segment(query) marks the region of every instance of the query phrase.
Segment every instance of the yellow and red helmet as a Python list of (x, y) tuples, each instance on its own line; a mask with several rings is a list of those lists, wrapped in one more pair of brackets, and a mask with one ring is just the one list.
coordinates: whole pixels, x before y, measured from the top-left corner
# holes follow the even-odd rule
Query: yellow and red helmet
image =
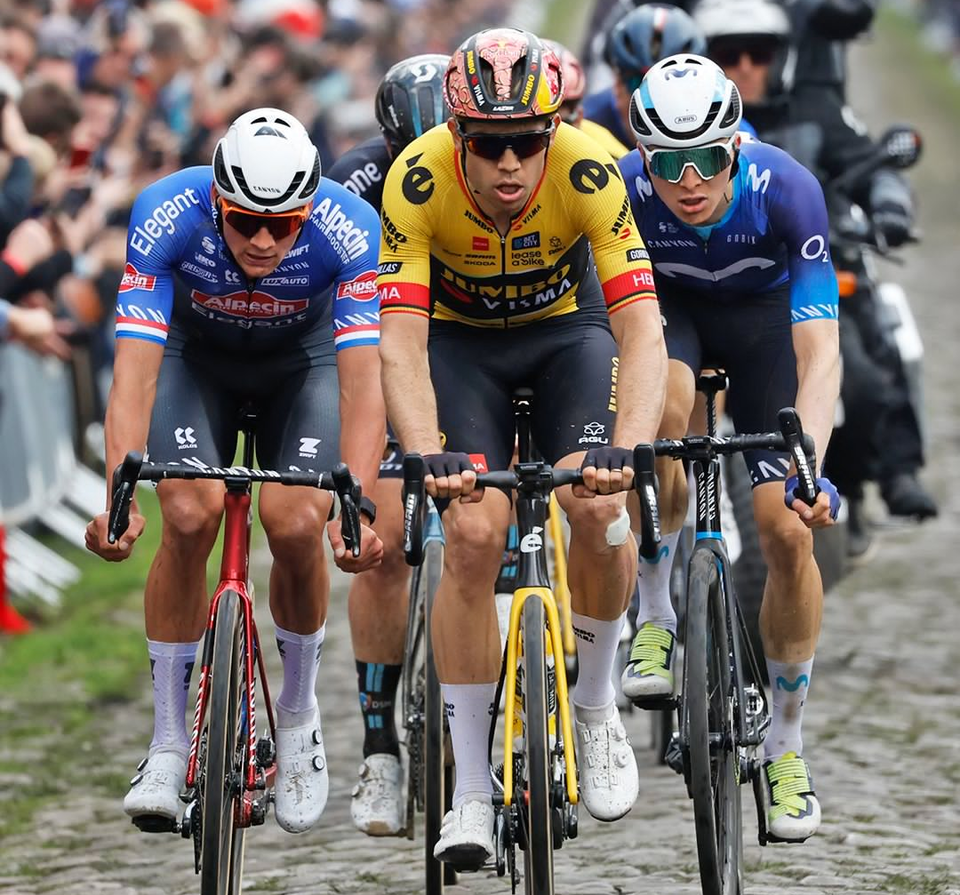
[(532, 33), (513, 28), (498, 28), (482, 31), (468, 38), (453, 54), (444, 79), (445, 98), (455, 118), (466, 119), (522, 118), (550, 115), (557, 111), (564, 97), (564, 85), (560, 58)]
[(560, 61), (563, 80), (564, 102), (576, 102), (584, 98), (586, 91), (586, 74), (579, 59), (566, 47), (558, 42), (551, 40), (543, 40), (544, 46), (554, 51)]

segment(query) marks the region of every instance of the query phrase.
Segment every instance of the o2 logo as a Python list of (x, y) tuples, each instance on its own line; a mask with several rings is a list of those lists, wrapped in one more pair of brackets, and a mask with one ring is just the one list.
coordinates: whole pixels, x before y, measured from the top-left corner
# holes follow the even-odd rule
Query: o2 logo
[(801, 255), (806, 260), (814, 261), (819, 259), (823, 263), (829, 263), (829, 253), (825, 239), (822, 235), (816, 234), (807, 239), (801, 247)]

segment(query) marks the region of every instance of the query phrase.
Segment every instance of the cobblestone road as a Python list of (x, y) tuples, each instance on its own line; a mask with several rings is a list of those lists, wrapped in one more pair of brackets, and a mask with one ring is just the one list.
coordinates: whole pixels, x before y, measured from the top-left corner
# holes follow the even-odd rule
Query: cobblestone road
[[(921, 95), (902, 68), (887, 63), (891, 49), (882, 40), (855, 53), (857, 105), (877, 131), (890, 120), (912, 120), (924, 131), (928, 153), (913, 179), (922, 201), (925, 241), (896, 273), (911, 293), (926, 342), (930, 432), (935, 443), (928, 477), (941, 499), (941, 519), (922, 528), (885, 528), (880, 556), (828, 598), (805, 735), (826, 818), (821, 833), (803, 847), (757, 848), (752, 824), (747, 831), (747, 891), (753, 895), (879, 891), (915, 895), (960, 894), (960, 711), (956, 671), (960, 664), (960, 593), (958, 589), (960, 518), (954, 459), (960, 446), (960, 400), (954, 363), (960, 336), (960, 312), (955, 295), (960, 276), (956, 160), (960, 123), (939, 116), (936, 100)], [(420, 842), (367, 839), (354, 831), (349, 820), (349, 795), (358, 761), (361, 734), (342, 587), (335, 598), (321, 672), (321, 701), (331, 774), (330, 803), (319, 829), (297, 838), (282, 833), (272, 822), (248, 836), (246, 891), (297, 893), (415, 893), (421, 891)], [(30, 833), (0, 844), (0, 891), (13, 894), (195, 893), (189, 845), (171, 837), (138, 835), (122, 815), (119, 801), (90, 796), (79, 778), (69, 804), (40, 813)], [(608, 827), (582, 817), (580, 837), (557, 856), (558, 891), (566, 894), (699, 893), (691, 811), (678, 777), (652, 763), (646, 719), (636, 713), (626, 720), (641, 762), (641, 798), (626, 820)], [(115, 759), (131, 772), (150, 736), (149, 705), (143, 704), (107, 716)], [(464, 879), (462, 893), (509, 891), (504, 881), (482, 875)]]

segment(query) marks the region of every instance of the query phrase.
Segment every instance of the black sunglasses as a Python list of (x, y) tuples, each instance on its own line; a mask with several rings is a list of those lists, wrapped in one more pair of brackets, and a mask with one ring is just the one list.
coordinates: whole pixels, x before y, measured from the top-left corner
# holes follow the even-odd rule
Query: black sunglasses
[(769, 45), (751, 44), (730, 44), (732, 45), (711, 46), (710, 51), (710, 56), (722, 69), (736, 66), (744, 54), (748, 55), (753, 65), (758, 66), (764, 66), (772, 64), (777, 50)]
[(520, 159), (530, 158), (548, 147), (553, 130), (552, 126), (546, 130), (500, 134), (468, 134), (458, 127), (457, 131), (467, 148), (471, 153), (488, 160), (499, 160), (509, 148)]

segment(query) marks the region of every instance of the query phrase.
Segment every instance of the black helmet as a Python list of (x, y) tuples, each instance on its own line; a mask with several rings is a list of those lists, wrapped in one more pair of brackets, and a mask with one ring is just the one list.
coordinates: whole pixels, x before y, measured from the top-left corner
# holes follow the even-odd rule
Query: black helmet
[(631, 93), (639, 83), (632, 85), (628, 82), (641, 79), (648, 69), (664, 58), (681, 53), (703, 55), (706, 49), (706, 42), (700, 30), (691, 17), (681, 9), (668, 5), (644, 5), (629, 12), (616, 23), (607, 36), (603, 57), (607, 63), (627, 85)]
[(437, 54), (413, 56), (392, 66), (385, 75), (378, 89), (375, 101), (375, 115), (382, 132), (394, 155), (400, 152), (406, 145), (429, 129), (447, 120), (450, 113), (443, 95), (443, 79), (450, 60), (448, 56)]

